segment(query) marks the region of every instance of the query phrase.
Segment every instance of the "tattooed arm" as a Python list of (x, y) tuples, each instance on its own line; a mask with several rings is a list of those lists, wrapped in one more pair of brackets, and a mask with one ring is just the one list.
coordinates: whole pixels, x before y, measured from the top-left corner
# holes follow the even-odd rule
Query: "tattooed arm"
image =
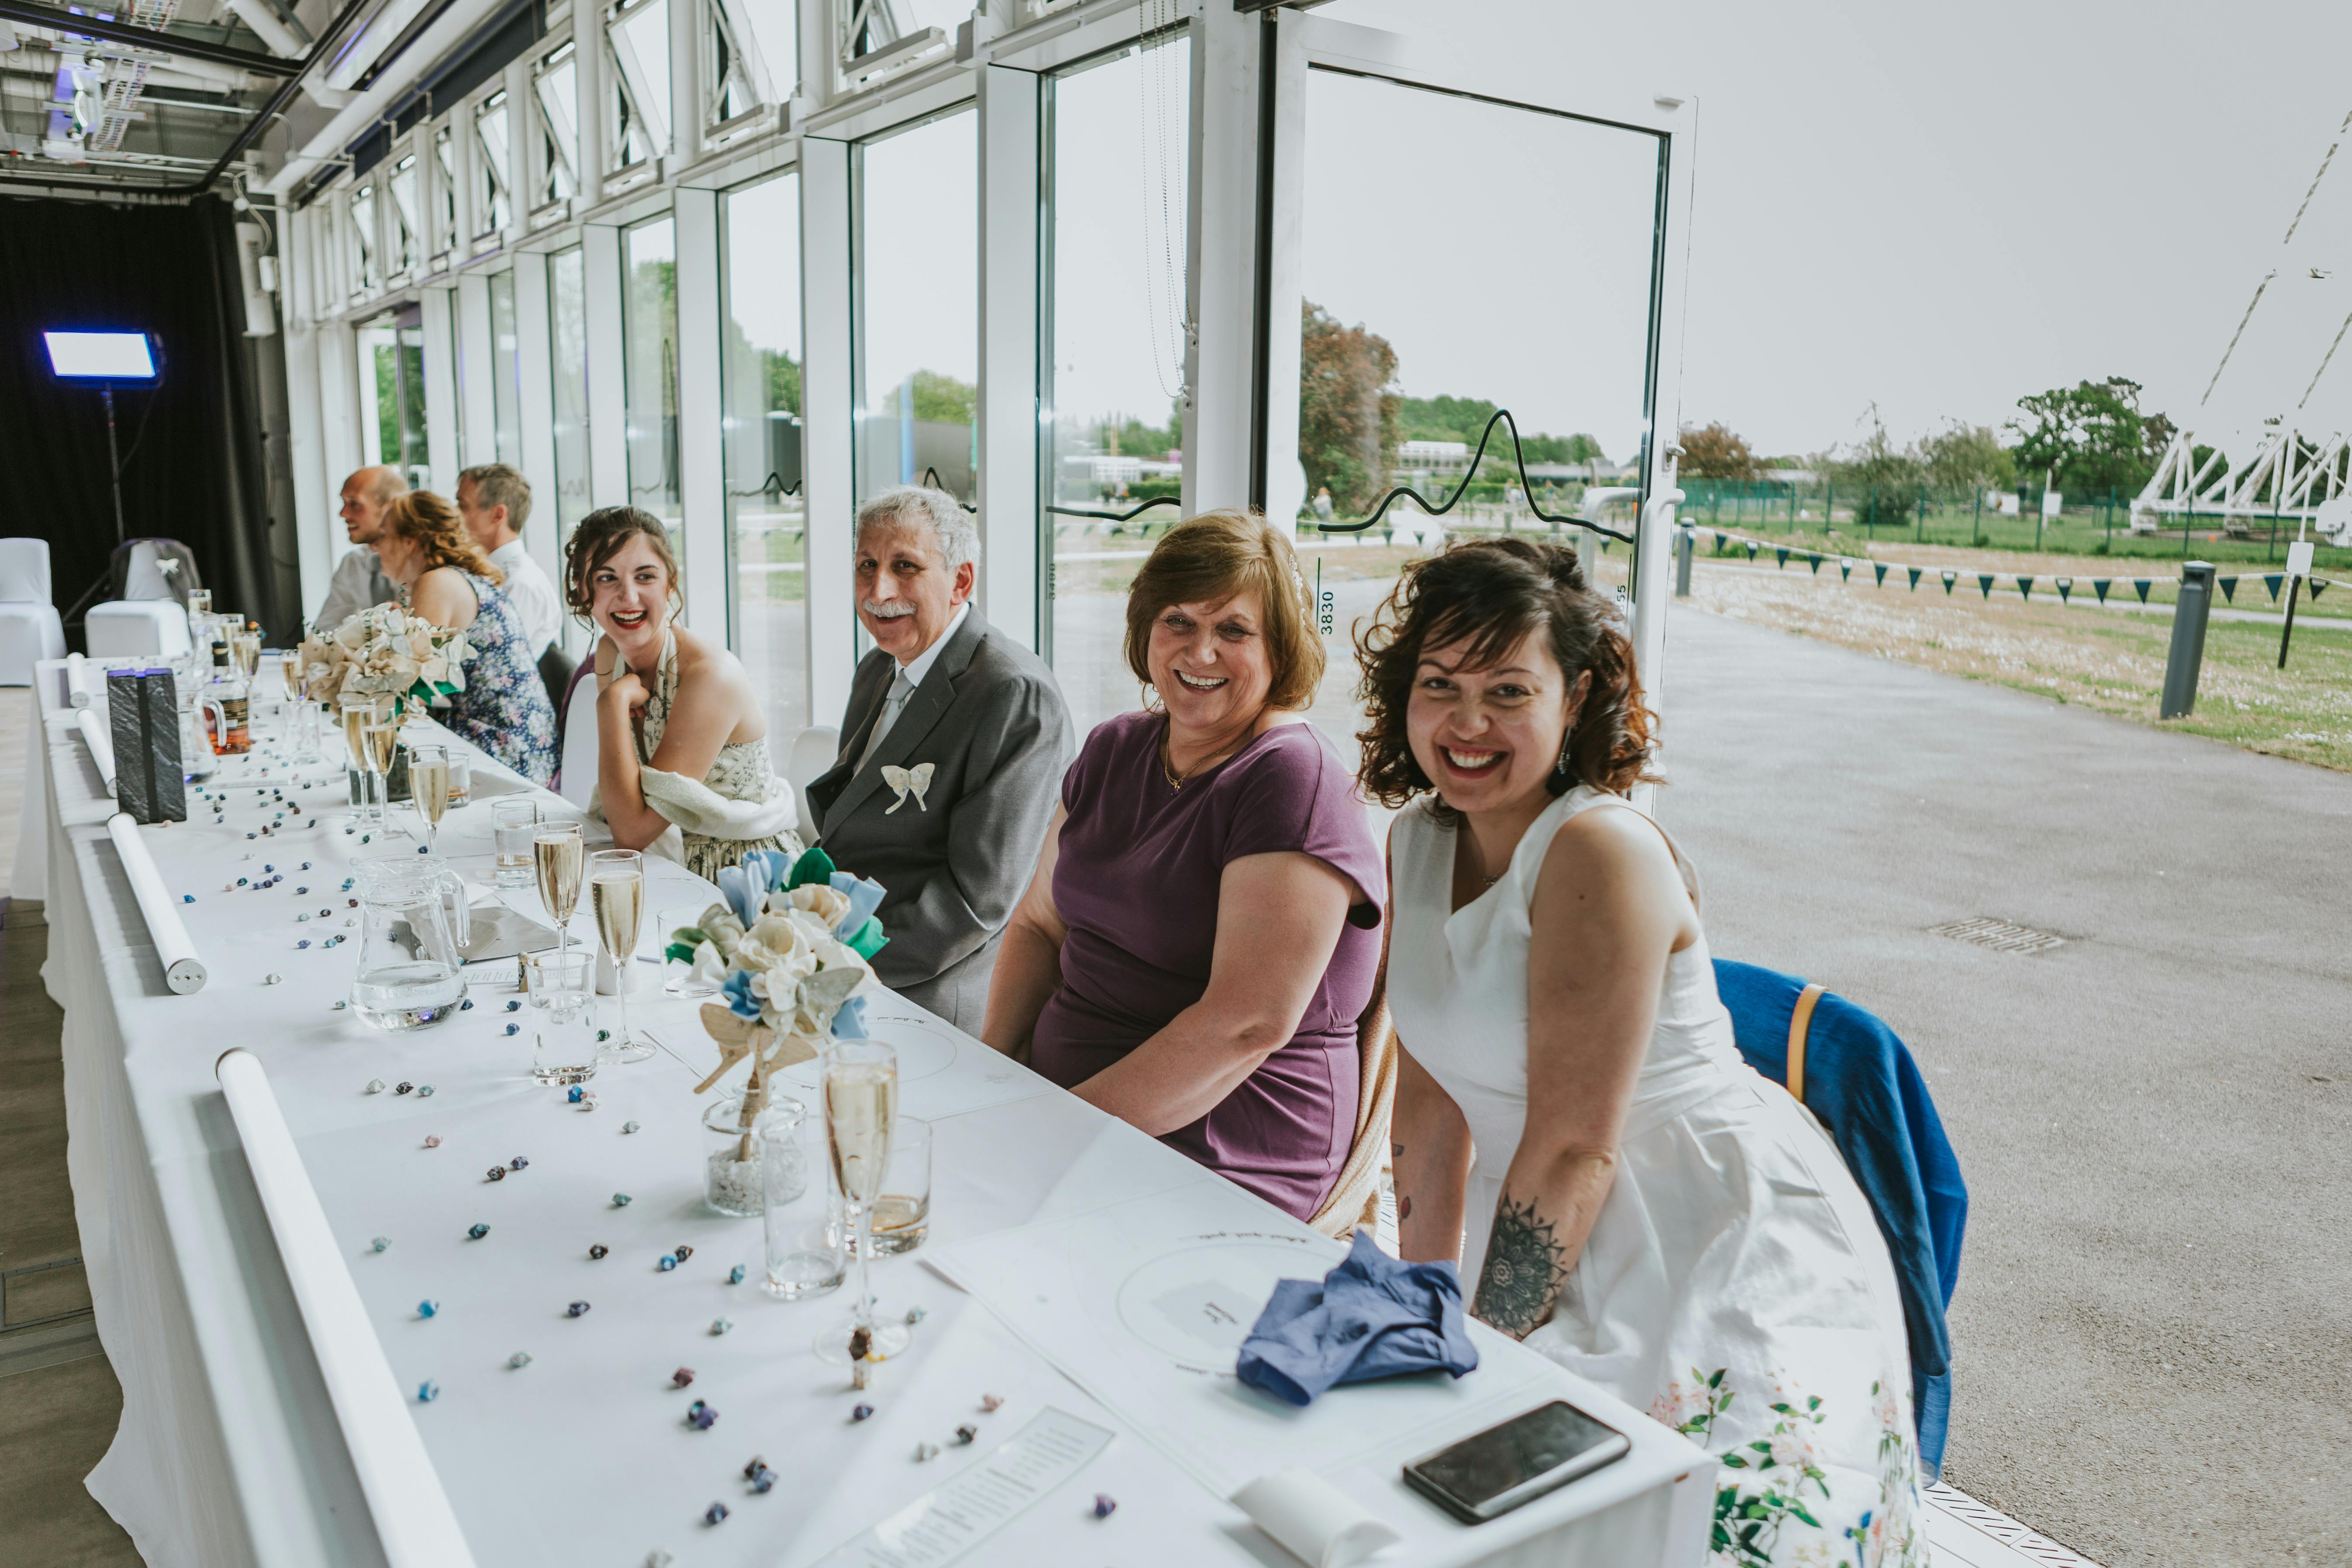
[(1475, 1315), (1519, 1339), (1549, 1320), (1614, 1180), (1622, 1122), (1653, 1029), (1667, 957), (1698, 938), (1697, 918), (1661, 832), (1636, 813), (1604, 806), (1581, 813), (1561, 825), (1546, 857), (1530, 907), (1527, 1121), (1498, 1201), (1474, 1305)]

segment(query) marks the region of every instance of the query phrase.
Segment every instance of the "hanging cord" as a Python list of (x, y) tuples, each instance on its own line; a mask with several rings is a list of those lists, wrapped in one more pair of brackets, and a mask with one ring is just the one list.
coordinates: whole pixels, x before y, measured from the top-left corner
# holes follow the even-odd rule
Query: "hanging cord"
[(796, 483), (789, 486), (783, 485), (779, 472), (771, 470), (758, 487), (749, 489), (729, 489), (728, 494), (739, 498), (772, 495), (780, 500), (784, 496), (801, 493), (803, 483)]
[(1499, 424), (1508, 426), (1514, 461), (1528, 509), (1536, 518), (1548, 522), (1580, 527), (1632, 545), (1634, 536), (1579, 517), (1549, 513), (1536, 504), (1515, 421), (1507, 409), (1498, 409), (1489, 420), (1461, 483), (1442, 504), (1433, 503), (1411, 487), (1398, 486), (1386, 493), (1370, 516), (1359, 522), (1347, 524), (1318, 523), (1318, 531), (1327, 533), (1354, 533), (1371, 529), (1399, 498), (1410, 498), (1429, 516), (1442, 516), (1453, 509), (1466, 492), (1480, 466), (1496, 426)]
[[(1153, 329), (1155, 377), (1163, 395), (1174, 402), (1189, 404), (1186, 350), (1191, 334), (1181, 270), (1174, 256), (1170, 100), (1174, 61), (1169, 48), (1179, 35), (1180, 0), (1137, 0), (1138, 50), (1146, 89), (1138, 97), (1144, 147), (1157, 172), (1160, 199), (1159, 244), (1155, 248), (1149, 221), (1143, 226), (1144, 267), (1148, 317)], [(1161, 354), (1163, 322), (1177, 346), (1173, 387)]]
[[(927, 465), (924, 475), (924, 481), (926, 485), (953, 498), (953, 492), (938, 473), (935, 468)], [(956, 504), (966, 512), (976, 514), (978, 510), (977, 506), (958, 500)]]

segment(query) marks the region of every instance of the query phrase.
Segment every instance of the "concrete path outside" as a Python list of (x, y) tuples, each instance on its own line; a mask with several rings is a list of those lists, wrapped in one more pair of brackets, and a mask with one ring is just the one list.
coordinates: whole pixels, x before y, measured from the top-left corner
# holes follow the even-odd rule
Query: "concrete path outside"
[[(1958, 1367), (1948, 1479), (2107, 1567), (2352, 1563), (2339, 1495), (2352, 1378), (2352, 778), (1684, 609), (1669, 623), (1662, 818), (1701, 868), (1713, 951), (1815, 978), (1889, 1020), (1917, 1054), (1971, 1186), (1971, 1217), (1952, 1320)], [(1927, 927), (1979, 915), (2065, 935), (2064, 946), (2022, 957), (1928, 934)]]

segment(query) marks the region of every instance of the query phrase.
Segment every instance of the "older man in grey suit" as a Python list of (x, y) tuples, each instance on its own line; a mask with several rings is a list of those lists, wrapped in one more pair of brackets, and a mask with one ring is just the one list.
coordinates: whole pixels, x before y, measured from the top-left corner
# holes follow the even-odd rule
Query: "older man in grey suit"
[(971, 601), (978, 571), (979, 531), (952, 498), (936, 489), (905, 486), (873, 499), (858, 510), (854, 557), (857, 617), (878, 646), (858, 665), (842, 725), (843, 742), (835, 766), (807, 787), (822, 846), (841, 868), (878, 880), (887, 890), (877, 914), (890, 940), (874, 961), (879, 978), (904, 995), (971, 1032), (980, 1028), (1001, 932), (1032, 873), (1075, 744), (1070, 717), (1051, 671), (1032, 652), (989, 625)]

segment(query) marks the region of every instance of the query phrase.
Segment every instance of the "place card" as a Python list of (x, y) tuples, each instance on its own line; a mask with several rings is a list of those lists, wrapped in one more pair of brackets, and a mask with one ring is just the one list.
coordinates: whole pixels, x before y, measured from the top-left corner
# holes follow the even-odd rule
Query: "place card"
[(944, 1485), (926, 1494), (824, 1557), (815, 1568), (940, 1568), (958, 1560), (1074, 1476), (1107, 1447), (1114, 1433), (1050, 1406), (1030, 1420), (1018, 1433)]

